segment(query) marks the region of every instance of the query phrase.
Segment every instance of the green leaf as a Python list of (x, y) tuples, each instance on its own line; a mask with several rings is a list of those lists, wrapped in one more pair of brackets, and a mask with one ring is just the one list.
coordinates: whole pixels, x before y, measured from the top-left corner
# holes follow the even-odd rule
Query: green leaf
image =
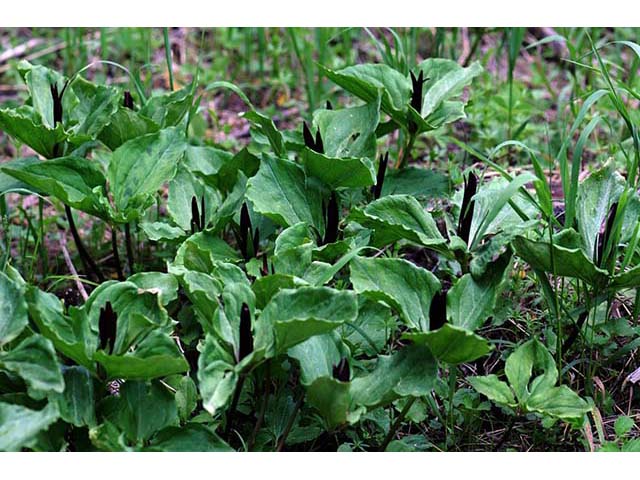
[(67, 139), (67, 134), (61, 124), (58, 124), (55, 129), (43, 126), (32, 110), (28, 107), (21, 107), (15, 110), (5, 109), (0, 109), (0, 129), (7, 134), (32, 148), (32, 149), (46, 158), (52, 158), (56, 156), (55, 147), (63, 142)]
[(287, 160), (263, 155), (260, 167), (257, 174), (249, 180), (246, 195), (251, 202), (255, 211), (263, 214), (281, 226), (291, 226), (301, 222), (304, 222), (311, 226), (316, 226), (322, 234), (324, 230), (322, 215), (322, 199), (318, 189), (308, 185), (304, 172), (301, 167)]
[(489, 398), (490, 400), (502, 405), (515, 406), (516, 402), (512, 391), (506, 382), (499, 380), (497, 376), (493, 374), (485, 376), (473, 376), (467, 377), (467, 380), (475, 390)]
[(168, 426), (178, 424), (177, 410), (174, 397), (163, 385), (153, 382), (152, 383), (129, 381), (120, 386), (119, 395), (107, 398), (107, 403), (104, 407), (107, 413), (107, 418), (117, 427), (125, 433), (131, 442), (141, 442), (147, 440), (157, 432)]
[(249, 111), (241, 115), (249, 121), (250, 121), (257, 134), (266, 137), (273, 150), (277, 157), (286, 157), (286, 148), (282, 134), (277, 129), (272, 120), (264, 115), (256, 111)]
[(131, 140), (125, 143), (113, 152), (108, 171), (108, 178), (116, 208), (122, 216), (121, 221), (126, 222), (139, 218), (141, 212), (150, 206), (154, 199), (154, 194), (165, 182), (170, 180), (175, 174), (178, 162), (182, 156), (186, 147), (183, 131), (177, 128), (167, 128), (156, 133), (145, 135)]
[(308, 176), (317, 178), (333, 190), (343, 188), (355, 188), (371, 186), (375, 184), (375, 170), (372, 162), (367, 158), (356, 158), (350, 157), (344, 158), (332, 157), (318, 153), (307, 148), (302, 151), (302, 161)]
[(410, 195), (423, 202), (430, 199), (442, 197), (449, 193), (449, 180), (447, 176), (437, 171), (418, 167), (411, 166), (401, 169), (396, 169), (388, 168), (386, 173), (381, 195), (383, 196), (392, 195)]
[(78, 100), (78, 104), (68, 113), (69, 123), (73, 122), (73, 126), (69, 129), (72, 133), (70, 140), (74, 144), (79, 145), (87, 141), (95, 139), (104, 127), (112, 121), (112, 117), (118, 108), (119, 93), (116, 89), (92, 83), (80, 77), (76, 77), (70, 87)]
[(329, 332), (345, 322), (354, 320), (357, 316), (357, 305), (355, 292), (350, 291), (340, 291), (325, 287), (302, 287), (294, 290), (286, 289), (279, 292), (272, 298), (263, 311), (257, 323), (260, 328), (256, 341), (256, 349), (265, 348), (268, 355), (281, 353), (313, 336)]
[(592, 409), (586, 401), (581, 398), (565, 384), (558, 387), (539, 389), (532, 393), (526, 400), (526, 406), (528, 410), (535, 411), (563, 419), (579, 419)]
[(204, 408), (213, 415), (220, 409), (225, 407), (229, 402), (235, 390), (238, 379), (238, 374), (234, 368), (235, 361), (232, 355), (224, 349), (216, 339), (211, 335), (207, 335), (198, 360), (198, 369), (197, 374), (198, 384)]
[(389, 195), (370, 203), (362, 210), (356, 209), (351, 214), (349, 218), (374, 231), (373, 244), (377, 246), (387, 245), (401, 239), (405, 239), (417, 244), (433, 248), (437, 250), (446, 243), (439, 231), (430, 213), (426, 212), (416, 199), (408, 195)]
[(33, 335), (25, 339), (12, 349), (6, 352), (0, 353), (0, 368), (11, 372), (21, 377), (26, 383), (30, 396), (37, 399), (42, 399), (50, 393), (62, 393), (64, 389), (64, 381), (60, 366), (57, 360), (55, 351), (50, 341), (39, 335)]
[(471, 274), (464, 274), (447, 293), (447, 319), (452, 325), (457, 326), (470, 331), (473, 331), (481, 327), (487, 318), (492, 315), (495, 306), (497, 294), (497, 285), (491, 282), (479, 282), (474, 279)]
[(351, 399), (349, 392), (350, 388), (350, 384), (336, 380), (328, 376), (324, 376), (316, 379), (307, 389), (307, 395), (308, 403), (319, 411), (326, 423), (328, 430), (332, 431), (337, 427), (347, 422)]
[(419, 67), (424, 73), (427, 80), (423, 88), (425, 92), (421, 111), (421, 115), (428, 119), (429, 117), (443, 101), (447, 100), (456, 95), (460, 94), (465, 86), (469, 84), (474, 77), (480, 74), (483, 70), (478, 62), (472, 63), (469, 67), (463, 68), (453, 61), (443, 59), (431, 58), (422, 62)]
[(614, 430), (617, 438), (621, 438), (627, 435), (635, 426), (635, 422), (633, 418), (625, 415), (620, 415), (616, 420), (614, 424)]
[(607, 216), (611, 205), (618, 200), (624, 189), (625, 179), (615, 170), (615, 162), (608, 162), (604, 167), (594, 172), (579, 185), (577, 190), (576, 215), (585, 252), (592, 257), (595, 251), (596, 240), (601, 227)]
[(352, 380), (351, 385), (352, 403), (370, 408), (387, 405), (397, 399), (408, 396), (420, 397), (429, 394), (433, 388), (437, 377), (437, 363), (427, 346), (417, 345), (410, 345), (389, 356), (379, 356), (375, 369), (370, 373)]
[[(565, 230), (555, 236), (553, 246), (544, 241), (533, 241), (521, 236), (514, 238), (513, 245), (518, 255), (531, 265), (534, 269), (556, 275), (581, 279), (593, 286), (601, 285), (606, 282), (608, 275), (606, 271), (595, 266), (575, 242), (576, 232), (572, 230)], [(553, 252), (553, 263), (551, 252)]]
[(129, 277), (127, 281), (136, 285), (141, 289), (158, 295), (163, 306), (167, 305), (178, 298), (178, 281), (174, 275), (160, 272), (140, 272)]
[(354, 95), (368, 103), (374, 102), (381, 95), (381, 109), (401, 125), (405, 124), (405, 114), (411, 95), (411, 84), (408, 78), (386, 64), (361, 64), (334, 71), (322, 66), (320, 68), (329, 79)]
[(434, 331), (404, 334), (403, 338), (411, 339), (414, 343), (428, 346), (435, 358), (446, 363), (454, 365), (470, 362), (479, 358), (489, 353), (492, 349), (487, 340), (474, 333), (463, 328), (446, 323), (441, 327)]
[[(507, 359), (505, 365), (505, 372), (510, 384), (514, 391), (518, 400), (521, 404), (525, 404), (530, 396), (537, 392), (543, 393), (555, 385), (558, 377), (558, 372), (553, 358), (543, 344), (534, 338), (519, 346)], [(531, 381), (531, 378), (534, 370), (542, 373)]]
[(365, 294), (371, 298), (384, 301), (400, 312), (407, 325), (424, 332), (429, 330), (429, 314), (431, 302), (434, 295), (440, 288), (440, 282), (432, 273), (405, 260), (394, 258), (370, 258), (356, 257), (351, 262), (351, 281), (356, 292)]
[(86, 159), (74, 157), (64, 157), (35, 163), (25, 164), (19, 168), (13, 167), (1, 167), (4, 172), (18, 179), (37, 190), (57, 198), (67, 205), (103, 219), (108, 220), (108, 215), (101, 201), (106, 184), (106, 180), (101, 170), (92, 162)]
[(65, 388), (63, 394), (57, 397), (56, 401), (60, 411), (60, 416), (65, 422), (70, 423), (77, 427), (87, 426), (92, 427), (96, 426), (95, 402), (93, 378), (88, 370), (80, 366), (71, 366), (69, 367), (63, 367), (63, 371)]
[(314, 336), (289, 349), (288, 356), (297, 360), (300, 366), (300, 380), (302, 384), (308, 386), (321, 377), (331, 377), (333, 373), (333, 367), (339, 363), (342, 357), (341, 351), (338, 346), (339, 339), (333, 333)]
[(133, 351), (120, 355), (108, 355), (101, 349), (94, 354), (94, 359), (104, 367), (108, 378), (113, 379), (120, 378), (134, 380), (144, 380), (168, 376), (174, 374), (185, 372), (189, 369), (189, 365), (182, 355), (180, 349), (173, 338), (163, 332), (155, 330), (151, 332), (135, 345)]
[(368, 356), (374, 356), (381, 352), (391, 335), (397, 329), (396, 320), (392, 315), (389, 307), (382, 303), (363, 296), (359, 296), (358, 301), (358, 317), (353, 323), (347, 324), (341, 327), (343, 340), (348, 344), (353, 354), (363, 353)]
[(38, 433), (49, 428), (49, 426), (57, 420), (59, 416), (58, 407), (53, 403), (48, 403), (46, 407), (39, 411), (29, 409), (22, 406), (5, 403), (0, 402), (0, 451), (7, 452), (13, 451), (16, 452), (25, 447), (29, 447), (36, 442)]
[(161, 127), (150, 119), (139, 113), (126, 107), (121, 107), (111, 116), (111, 122), (104, 127), (100, 132), (98, 136), (99, 140), (105, 144), (112, 151), (116, 149), (129, 140), (159, 131)]
[(28, 319), (27, 306), (22, 289), (3, 272), (0, 272), (0, 347), (18, 337), (22, 331), (28, 324)]
[(29, 156), (31, 157), (18, 158), (2, 163), (2, 167), (0, 169), (0, 195), (9, 192), (20, 190), (26, 190), (26, 191), (40, 194), (43, 193), (31, 187), (31, 186), (21, 181), (10, 175), (3, 173), (2, 168), (16, 169), (19, 170), (30, 165), (40, 163), (40, 159), (35, 156)]
[(256, 279), (252, 285), (252, 288), (256, 297), (256, 308), (263, 309), (277, 292), (283, 289), (290, 289), (295, 288), (296, 284), (295, 276), (276, 273), (262, 277)]
[(337, 110), (319, 110), (314, 113), (314, 122), (320, 131), (324, 148), (324, 154), (328, 157), (340, 158), (351, 157), (367, 157), (373, 160), (376, 154), (376, 130), (379, 120), (380, 98), (365, 105)]
[(179, 90), (172, 92), (164, 93), (160, 95), (152, 96), (140, 110), (140, 114), (149, 118), (155, 123), (163, 128), (175, 126), (182, 120), (192, 106), (195, 92), (195, 83), (193, 82)]
[(204, 211), (205, 226), (210, 224), (214, 218), (216, 210), (220, 203), (220, 197), (216, 190), (207, 186), (194, 174), (181, 165), (178, 170), (175, 176), (169, 183), (169, 195), (167, 203), (167, 210), (171, 219), (185, 231), (191, 231), (192, 209), (192, 200), (195, 196), (198, 208), (198, 213), (202, 215), (201, 209), (203, 196), (205, 213)]
[(193, 379), (190, 376), (186, 375), (181, 378), (176, 390), (175, 396), (176, 404), (181, 421), (186, 422), (191, 416), (197, 407), (198, 401), (198, 397), (197, 386)]
[(220, 262), (233, 262), (239, 260), (239, 256), (237, 252), (221, 238), (211, 231), (205, 231), (194, 234), (182, 243), (177, 252), (174, 262), (169, 265), (168, 272), (177, 275), (183, 274), (185, 270), (199, 271), (205, 273), (210, 273), (215, 270)]
[(193, 423), (189, 423), (180, 427), (168, 427), (159, 432), (151, 441), (149, 446), (145, 448), (145, 451), (163, 452), (233, 452), (234, 450), (217, 435), (204, 425)]

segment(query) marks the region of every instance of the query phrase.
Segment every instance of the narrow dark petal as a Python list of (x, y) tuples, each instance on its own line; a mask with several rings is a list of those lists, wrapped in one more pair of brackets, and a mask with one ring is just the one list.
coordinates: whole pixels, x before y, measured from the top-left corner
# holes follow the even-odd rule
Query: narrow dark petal
[(598, 233), (597, 238), (596, 246), (597, 250), (596, 255), (596, 261), (597, 265), (601, 266), (604, 260), (604, 250), (609, 239), (611, 235), (617, 211), (618, 206), (618, 202), (614, 202), (611, 206), (609, 210), (604, 228), (601, 232)]
[(201, 199), (200, 220), (200, 230), (204, 230), (206, 226), (206, 222), (205, 217), (206, 219), (205, 208), (205, 198), (204, 193)]
[(130, 92), (128, 90), (124, 92), (123, 106), (129, 109), (133, 110), (134, 107), (133, 98)]
[(328, 99), (326, 102), (326, 109), (329, 110), (333, 110), (333, 106), (331, 102)]
[(315, 151), (322, 154), (324, 153), (324, 149), (323, 142), (319, 129), (316, 133), (315, 142)]
[(61, 96), (59, 93), (58, 88), (56, 84), (51, 84), (50, 86), (51, 94), (53, 102), (53, 110), (54, 126), (62, 122), (63, 113)]
[(380, 160), (377, 173), (376, 185), (372, 188), (373, 192), (374, 199), (378, 199), (380, 198), (385, 176), (387, 165), (388, 165), (389, 153), (387, 152)]
[(197, 231), (201, 230), (200, 220), (200, 216), (198, 206), (197, 200), (195, 196), (192, 196), (191, 202), (192, 218), (191, 220), (192, 224), (196, 227)]
[(350, 382), (350, 370), (348, 362), (346, 358), (342, 358), (338, 364), (333, 366), (333, 378), (342, 382)]
[(336, 242), (338, 238), (339, 212), (339, 208), (337, 196), (335, 192), (332, 192), (326, 212), (326, 220), (325, 235), (323, 243), (327, 244)]
[(247, 250), (249, 233), (251, 229), (251, 222), (248, 210), (246, 203), (243, 203), (241, 210), (240, 225), (240, 249), (245, 259), (247, 258)]
[(117, 316), (113, 310), (110, 302), (108, 302), (100, 309), (99, 324), (99, 330), (100, 348), (110, 354), (113, 353), (113, 349), (116, 339)]
[(443, 326), (446, 322), (446, 292), (440, 290), (433, 298), (430, 307), (429, 318), (430, 316), (430, 323), (429, 330), (436, 330)]
[(251, 328), (251, 314), (247, 304), (243, 303), (241, 310), (240, 321), (240, 334), (239, 357), (238, 361), (241, 361), (253, 351), (253, 338)]
[(478, 180), (475, 174), (471, 172), (465, 181), (465, 187), (463, 199), (461, 207), (460, 216), (457, 232), (459, 237), (467, 243), (468, 243), (474, 211), (475, 203), (472, 199), (475, 194), (476, 194), (478, 185)]
[(262, 256), (262, 265), (261, 272), (263, 276), (265, 276), (269, 275), (269, 270), (267, 254), (265, 251)]
[(303, 125), (303, 135), (305, 146), (309, 148), (310, 149), (315, 150), (315, 142), (312, 134), (306, 122), (304, 122)]
[(416, 111), (420, 112), (422, 107), (422, 94), (424, 79), (424, 75), (421, 70), (419, 76), (416, 78), (412, 71), (411, 73), (412, 88), (411, 105)]

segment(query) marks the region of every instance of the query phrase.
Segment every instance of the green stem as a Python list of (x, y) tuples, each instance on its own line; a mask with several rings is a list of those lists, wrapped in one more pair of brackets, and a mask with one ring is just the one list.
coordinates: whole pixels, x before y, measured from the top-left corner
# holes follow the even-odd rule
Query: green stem
[(242, 389), (244, 385), (246, 377), (245, 375), (241, 375), (238, 381), (230, 407), (227, 416), (227, 420), (225, 430), (225, 436), (228, 438), (231, 431), (233, 425), (238, 404)]
[(117, 274), (120, 281), (124, 281), (124, 277), (122, 269), (118, 250), (117, 239), (117, 228), (115, 225), (111, 227), (111, 233), (112, 249), (114, 257), (114, 260), (116, 267)]
[(285, 445), (286, 439), (292, 428), (294, 424), (297, 415), (302, 405), (304, 397), (304, 390), (299, 395), (298, 399), (294, 407), (294, 409), (289, 418), (285, 428), (278, 443), (276, 450), (278, 452), (282, 451)]
[(134, 274), (134, 258), (132, 242), (131, 235), (130, 227), (130, 223), (125, 223), (125, 238), (127, 257), (129, 269), (129, 274), (132, 275)]
[(164, 42), (164, 46), (167, 65), (169, 77), (170, 86), (170, 90), (173, 91), (174, 89), (174, 83), (172, 63), (172, 55), (170, 42), (169, 37), (168, 27), (163, 27)]
[(417, 135), (411, 133), (406, 146), (399, 163), (398, 164), (398, 168), (401, 169), (405, 168), (408, 164), (410, 157), (411, 152), (413, 148)]
[(86, 249), (78, 233), (72, 213), (71, 208), (67, 205), (65, 205), (65, 211), (73, 238), (77, 249), (85, 270), (85, 272), (93, 272), (99, 282), (104, 282), (104, 277), (101, 271)]
[(390, 443), (393, 439), (397, 431), (400, 427), (407, 414), (414, 403), (418, 397), (412, 397), (406, 404), (394, 422), (381, 445), (380, 444), (379, 451), (384, 452)]

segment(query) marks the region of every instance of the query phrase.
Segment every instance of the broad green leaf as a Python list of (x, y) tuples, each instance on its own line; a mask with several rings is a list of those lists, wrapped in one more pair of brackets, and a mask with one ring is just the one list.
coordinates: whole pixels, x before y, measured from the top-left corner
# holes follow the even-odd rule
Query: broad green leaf
[(294, 290), (286, 289), (277, 293), (266, 306), (257, 322), (260, 329), (256, 339), (256, 349), (265, 348), (268, 355), (281, 353), (313, 336), (329, 332), (345, 322), (354, 320), (357, 316), (357, 305), (355, 293), (350, 291), (340, 291), (325, 287), (302, 287)]
[(381, 246), (393, 243), (398, 240), (403, 239), (428, 247), (437, 249), (446, 243), (439, 231), (434, 220), (416, 199), (408, 195), (389, 195), (370, 203), (362, 210), (356, 209), (351, 214), (349, 218), (374, 231), (373, 245)]
[(437, 376), (437, 363), (427, 346), (417, 345), (410, 345), (389, 356), (379, 356), (375, 369), (368, 374), (355, 378), (351, 383), (351, 392), (353, 404), (365, 406), (369, 408), (386, 405), (399, 398), (410, 396), (420, 397), (429, 394), (434, 386)]
[(198, 369), (197, 374), (198, 384), (204, 408), (213, 415), (220, 409), (225, 407), (229, 402), (235, 390), (238, 379), (238, 374), (235, 369), (235, 360), (231, 354), (225, 350), (213, 336), (207, 334), (198, 361)]
[(382, 196), (403, 194), (410, 195), (423, 202), (430, 199), (442, 197), (449, 193), (449, 180), (447, 176), (437, 171), (418, 167), (411, 166), (401, 169), (396, 169), (388, 168), (386, 172), (382, 192)]
[(256, 134), (266, 137), (273, 150), (277, 157), (286, 157), (286, 149), (283, 137), (276, 127), (273, 121), (268, 117), (256, 111), (247, 111), (242, 116), (252, 123), (255, 132), (254, 135)]
[(173, 226), (163, 222), (141, 222), (140, 227), (151, 241), (167, 241), (180, 239), (186, 235), (185, 231), (179, 227)]
[(592, 409), (586, 401), (581, 398), (565, 384), (558, 387), (537, 390), (528, 397), (526, 401), (526, 406), (528, 410), (535, 411), (563, 419), (577, 419), (581, 418)]
[(577, 190), (576, 215), (584, 248), (589, 258), (593, 258), (597, 236), (612, 204), (618, 200), (624, 188), (625, 180), (615, 169), (615, 164), (609, 161), (604, 167), (594, 172), (579, 185)]
[(133, 346), (134, 350), (118, 355), (108, 355), (101, 349), (94, 354), (94, 359), (104, 367), (108, 378), (113, 379), (120, 378), (134, 380), (144, 380), (167, 376), (188, 371), (189, 366), (174, 339), (164, 332), (154, 330)]
[(499, 380), (495, 374), (491, 374), (486, 376), (473, 376), (467, 377), (467, 381), (471, 384), (474, 389), (498, 404), (505, 405), (515, 406), (515, 399), (512, 391), (506, 382)]
[(447, 293), (447, 319), (453, 326), (457, 326), (470, 331), (474, 331), (482, 326), (486, 319), (493, 314), (497, 295), (497, 285), (490, 282), (479, 282), (474, 279), (471, 274), (464, 274)]
[(405, 125), (405, 114), (411, 95), (411, 83), (409, 79), (396, 70), (386, 64), (361, 64), (334, 71), (322, 66), (322, 71), (329, 79), (354, 95), (368, 103), (374, 102), (381, 95), (381, 109), (395, 120), (398, 124)]
[(148, 447), (144, 449), (145, 451), (164, 452), (234, 452), (232, 448), (210, 429), (203, 425), (196, 423), (189, 423), (180, 427), (168, 427), (159, 432), (151, 441)]
[(9, 351), (0, 353), (0, 368), (18, 375), (25, 381), (30, 396), (37, 399), (41, 399), (52, 393), (62, 393), (64, 389), (64, 381), (54, 348), (50, 341), (39, 335), (31, 335)]
[(157, 432), (168, 426), (174, 425), (178, 423), (177, 411), (173, 394), (164, 386), (155, 382), (148, 383), (144, 382), (128, 381), (121, 386), (118, 396), (108, 398), (105, 407), (108, 419), (117, 427), (124, 432), (130, 441), (139, 443), (149, 439)]
[(29, 107), (21, 107), (15, 110), (7, 109), (0, 109), (0, 130), (32, 148), (32, 149), (46, 158), (52, 158), (57, 156), (56, 145), (59, 145), (67, 139), (67, 134), (64, 130), (63, 126), (59, 123), (55, 128), (49, 128), (39, 123), (40, 121)]
[(359, 158), (349, 157), (332, 157), (318, 153), (307, 148), (302, 151), (302, 161), (308, 176), (317, 178), (333, 190), (343, 188), (355, 188), (371, 186), (375, 184), (375, 170), (373, 164), (369, 158), (363, 157)]
[(594, 265), (585, 254), (583, 250), (575, 243), (576, 232), (572, 230), (565, 230), (555, 236), (553, 246), (545, 241), (533, 241), (521, 236), (514, 238), (513, 245), (518, 255), (531, 265), (534, 269), (556, 275), (581, 279), (594, 286), (604, 284), (607, 279), (608, 273)]
[(126, 142), (135, 138), (160, 131), (160, 126), (150, 119), (139, 113), (126, 107), (121, 107), (111, 116), (111, 122), (102, 129), (97, 138), (106, 145), (112, 151), (116, 149)]
[(15, 169), (19, 170), (27, 166), (40, 163), (40, 159), (35, 156), (29, 156), (31, 157), (18, 158), (2, 163), (2, 167), (0, 167), (0, 195), (9, 192), (20, 190), (42, 194), (39, 190), (33, 188), (29, 185), (2, 171), (3, 168)]
[(51, 86), (56, 85), (59, 90), (62, 90), (65, 80), (60, 74), (42, 65), (34, 65), (26, 61), (22, 61), (18, 64), (18, 68), (28, 88), (31, 97), (31, 101), (34, 110), (37, 114), (44, 126), (50, 128), (54, 128), (54, 115), (53, 98), (51, 92)]
[(322, 199), (318, 189), (308, 184), (303, 169), (290, 161), (269, 156), (263, 155), (260, 167), (257, 174), (248, 181), (246, 196), (252, 203), (255, 211), (263, 214), (281, 226), (290, 226), (303, 222), (316, 227), (323, 234), (324, 228), (322, 217)]
[(394, 258), (370, 258), (356, 257), (351, 262), (351, 281), (356, 292), (365, 294), (373, 299), (385, 301), (399, 312), (409, 326), (422, 331), (429, 331), (429, 314), (432, 297), (440, 288), (440, 282), (432, 273), (405, 260)]
[(65, 422), (70, 423), (77, 427), (87, 426), (92, 427), (96, 426), (95, 404), (95, 400), (93, 379), (89, 371), (83, 367), (79, 366), (72, 366), (68, 367), (63, 367), (63, 371), (65, 388), (63, 393), (56, 399), (60, 412), (60, 416)]
[(382, 351), (392, 333), (397, 329), (396, 320), (392, 315), (389, 307), (382, 303), (363, 296), (359, 296), (358, 301), (358, 318), (352, 323), (346, 324), (341, 327), (341, 331), (343, 339), (349, 346), (354, 355), (361, 352), (368, 356), (374, 356)]
[(446, 323), (441, 327), (434, 331), (404, 334), (404, 338), (412, 340), (415, 344), (427, 345), (436, 359), (449, 364), (456, 365), (462, 363), (470, 362), (488, 354), (492, 349), (488, 341), (476, 334), (463, 328)]
[(340, 158), (353, 157), (367, 157), (372, 160), (376, 154), (376, 136), (375, 132), (379, 121), (380, 98), (366, 105), (336, 110), (319, 110), (314, 113), (314, 123), (320, 130), (324, 148), (324, 154), (328, 157)]
[(294, 276), (281, 274), (276, 273), (276, 274), (269, 275), (256, 279), (252, 285), (252, 288), (256, 297), (256, 308), (263, 309), (277, 292), (283, 289), (292, 289), (296, 287), (297, 282)]
[(163, 128), (175, 126), (182, 120), (192, 106), (195, 90), (195, 82), (193, 82), (177, 91), (164, 93), (160, 95), (152, 96), (140, 110), (140, 114), (149, 118), (155, 123)]
[(91, 369), (91, 363), (87, 352), (92, 350), (95, 339), (94, 335), (91, 331), (88, 322), (84, 322), (82, 316), (66, 316), (60, 299), (53, 294), (44, 292), (35, 287), (30, 287), (27, 291), (26, 297), (28, 302), (29, 314), (31, 318), (37, 326), (41, 334), (50, 340), (58, 351), (83, 366)]
[(0, 347), (18, 337), (22, 331), (28, 324), (27, 304), (24, 297), (24, 293), (20, 287), (7, 276), (4, 272), (0, 272)]
[(135, 138), (123, 144), (113, 152), (108, 171), (108, 178), (116, 208), (122, 216), (122, 221), (126, 222), (138, 218), (143, 210), (150, 206), (153, 201), (155, 192), (175, 175), (178, 162), (182, 156), (186, 147), (183, 132), (177, 128), (168, 128), (158, 132)]
[(140, 272), (129, 277), (127, 281), (136, 285), (141, 289), (159, 295), (162, 305), (165, 306), (178, 298), (178, 282), (175, 276), (170, 274), (158, 272)]
[(204, 196), (204, 211), (205, 226), (209, 225), (214, 219), (216, 211), (220, 203), (220, 198), (218, 193), (189, 171), (184, 166), (180, 166), (175, 176), (169, 183), (169, 195), (167, 203), (167, 210), (171, 219), (185, 231), (191, 231), (192, 209), (192, 199), (195, 197), (197, 203), (199, 216), (202, 216), (202, 200)]
[(296, 276), (302, 278), (312, 262), (312, 257), (315, 244), (310, 228), (306, 223), (299, 223), (283, 230), (276, 239), (275, 244), (274, 255), (272, 261), (275, 272), (279, 274)]
[(220, 262), (233, 262), (239, 260), (239, 255), (233, 248), (217, 235), (210, 231), (204, 231), (193, 235), (183, 242), (176, 254), (176, 259), (169, 265), (168, 272), (177, 275), (183, 274), (185, 270), (197, 271), (208, 274), (214, 271)]
[(101, 201), (106, 183), (106, 180), (101, 170), (92, 162), (86, 159), (75, 157), (64, 157), (25, 165), (19, 168), (11, 167), (2, 167), (3, 171), (27, 184), (37, 190), (57, 198), (69, 206), (104, 219), (108, 219), (108, 215)]
[(188, 375), (180, 377), (180, 381), (176, 388), (175, 398), (179, 416), (182, 422), (187, 422), (197, 407), (198, 401), (198, 397), (197, 386), (193, 379)]
[[(505, 365), (505, 372), (510, 384), (514, 391), (518, 400), (521, 404), (525, 404), (528, 400), (529, 396), (538, 392), (541, 394), (554, 386), (558, 377), (558, 372), (553, 358), (543, 344), (534, 338), (519, 346), (507, 359)], [(535, 378), (531, 379), (534, 370), (541, 373)]]
[(58, 419), (59, 415), (58, 409), (56, 405), (52, 403), (48, 403), (46, 407), (39, 411), (26, 408), (22, 406), (0, 402), (0, 451), (6, 452), (19, 451), (24, 447), (28, 447), (37, 441), (37, 435), (42, 431), (48, 429), (50, 425)]
[[(214, 309), (212, 317), (213, 329), (218, 337), (232, 347), (236, 358), (239, 359), (240, 347), (240, 321), (243, 303), (248, 306), (251, 314), (251, 325), (255, 324), (254, 312), (255, 310), (255, 296), (249, 285), (245, 283), (223, 283), (223, 288), (220, 297), (220, 308)], [(213, 310), (210, 306), (210, 311)]]
[(338, 364), (343, 356), (338, 344), (339, 340), (333, 333), (314, 336), (289, 349), (288, 356), (297, 360), (300, 366), (300, 380), (302, 384), (308, 386), (321, 377), (331, 377), (333, 373), (333, 367)]
[(69, 123), (73, 125), (70, 129), (71, 133), (70, 141), (77, 145), (96, 138), (103, 128), (112, 121), (112, 117), (118, 108), (119, 95), (118, 91), (112, 88), (92, 83), (80, 77), (76, 77), (70, 86), (78, 101), (77, 105), (68, 113)]
[(468, 67), (464, 68), (459, 65), (455, 61), (442, 59), (431, 58), (422, 62), (419, 67), (424, 73), (427, 80), (423, 88), (425, 92), (421, 112), (422, 116), (428, 118), (443, 101), (447, 100), (456, 95), (460, 94), (463, 88), (470, 83), (473, 78), (481, 73), (483, 70), (478, 62), (474, 62)]
[(307, 398), (310, 405), (318, 409), (324, 420), (329, 431), (333, 430), (337, 427), (347, 422), (349, 410), (351, 402), (351, 397), (349, 393), (350, 387), (350, 383), (341, 382), (329, 376), (324, 376), (316, 379), (307, 389)]

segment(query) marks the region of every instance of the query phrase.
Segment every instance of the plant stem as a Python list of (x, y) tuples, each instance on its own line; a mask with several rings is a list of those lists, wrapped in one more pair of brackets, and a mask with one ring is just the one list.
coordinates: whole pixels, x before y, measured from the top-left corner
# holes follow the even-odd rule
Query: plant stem
[(417, 398), (418, 397), (412, 397), (406, 404), (394, 422), (385, 438), (379, 448), (379, 452), (384, 452), (390, 443), (393, 439), (397, 431), (401, 427), (402, 422)]
[(125, 223), (125, 236), (126, 246), (127, 258), (129, 269), (130, 276), (134, 274), (134, 257), (132, 243), (130, 227), (130, 223)]
[(230, 407), (227, 416), (227, 420), (225, 430), (225, 436), (228, 438), (232, 428), (234, 422), (237, 405), (238, 404), (242, 389), (244, 385), (246, 377), (245, 375), (241, 375), (238, 381)]
[(172, 54), (170, 42), (169, 37), (168, 27), (163, 27), (164, 42), (164, 46), (167, 65), (170, 85), (170, 90), (173, 91), (174, 89), (174, 83), (172, 63)]
[(516, 418), (518, 418), (514, 415), (515, 416), (510, 417), (508, 425), (504, 433), (497, 444), (495, 446), (493, 451), (496, 452), (500, 450), (500, 449), (508, 439), (515, 424)]
[(400, 160), (398, 163), (398, 168), (401, 169), (405, 168), (407, 165), (410, 157), (411, 149), (412, 151), (417, 136), (414, 134), (410, 134), (410, 136), (404, 151)]
[(115, 225), (111, 227), (111, 233), (112, 249), (114, 257), (114, 261), (116, 265), (116, 269), (119, 281), (124, 281), (124, 277), (122, 269), (118, 250), (117, 239), (117, 229)]
[(104, 282), (104, 277), (101, 271), (86, 249), (79, 235), (73, 217), (71, 209), (68, 205), (65, 205), (65, 211), (73, 238), (80, 257), (86, 272), (93, 272), (99, 282)]
[(298, 399), (295, 404), (294, 409), (289, 418), (285, 428), (279, 441), (276, 450), (278, 452), (282, 451), (285, 445), (286, 439), (292, 428), (296, 417), (302, 405), (304, 397), (304, 392), (302, 391), (299, 395)]
[(247, 448), (248, 452), (252, 450), (259, 431), (263, 424), (267, 405), (270, 392), (270, 380), (271, 374), (270, 362), (268, 361), (265, 366), (266, 372), (265, 377), (263, 382), (262, 395), (262, 401), (261, 406), (256, 423), (252, 432)]

